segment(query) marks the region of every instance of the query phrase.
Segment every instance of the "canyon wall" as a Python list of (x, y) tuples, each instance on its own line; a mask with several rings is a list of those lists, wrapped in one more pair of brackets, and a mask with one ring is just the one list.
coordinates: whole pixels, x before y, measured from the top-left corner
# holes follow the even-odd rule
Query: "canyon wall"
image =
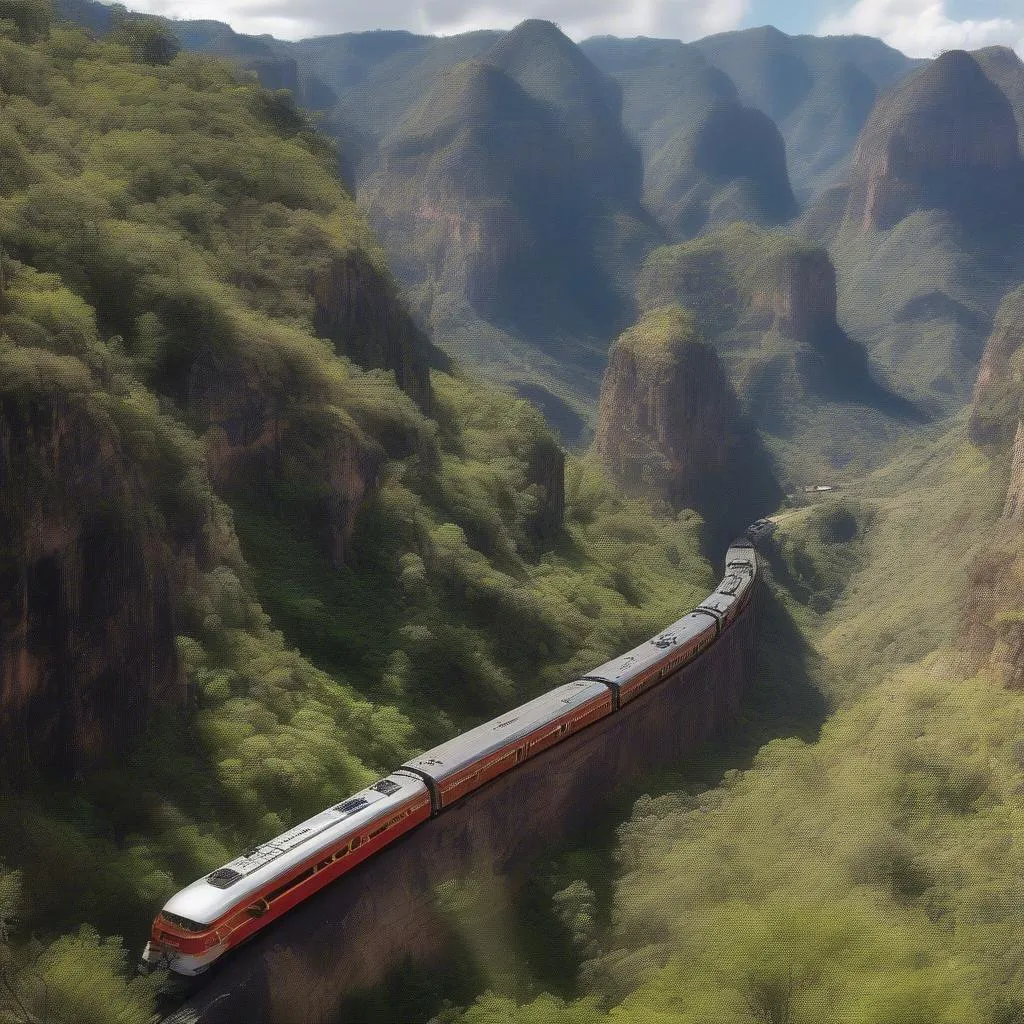
[(380, 983), (391, 970), (408, 960), (427, 965), (443, 961), (451, 943), (450, 926), (435, 894), (445, 882), (474, 876), (498, 876), (513, 894), (536, 858), (579, 833), (616, 799), (631, 795), (649, 774), (684, 763), (730, 724), (754, 675), (758, 605), (757, 596), (745, 613), (715, 645), (648, 695), (482, 789), (451, 810), (421, 826), (287, 916), (211, 971), (195, 996), (168, 1019), (165, 1024), (221, 1024), (295, 1021), (297, 1006), (308, 1024), (334, 1022), (349, 995)]

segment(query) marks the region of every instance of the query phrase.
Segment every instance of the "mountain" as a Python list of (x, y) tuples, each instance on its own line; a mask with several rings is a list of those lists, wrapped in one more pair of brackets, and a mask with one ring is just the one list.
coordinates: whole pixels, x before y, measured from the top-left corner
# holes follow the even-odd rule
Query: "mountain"
[(594, 452), (611, 475), (628, 493), (654, 496), (676, 509), (692, 508), (704, 515), (709, 542), (728, 540), (753, 520), (775, 508), (782, 494), (753, 425), (745, 418), (714, 347), (703, 340), (692, 315), (677, 305), (648, 311), (612, 345), (602, 386)]
[(1018, 143), (1018, 127), (1010, 101), (971, 54), (951, 50), (912, 74), (879, 99), (859, 138), (847, 179), (820, 197), (802, 218), (805, 234), (828, 243), (840, 275), (840, 322), (869, 348), (873, 361), (893, 387), (938, 411), (951, 411), (968, 399), (984, 343), (1000, 299), (1018, 280), (1024, 233), (1024, 171)]
[(453, 352), (520, 386), (538, 386), (537, 369), (550, 381), (559, 381), (578, 392), (596, 391), (608, 335), (629, 320), (631, 269), (659, 236), (639, 202), (642, 172), (639, 154), (621, 129), (619, 88), (597, 70), (574, 44), (547, 22), (527, 22), (503, 36), (480, 57), (442, 69), (429, 89), (382, 142), (378, 165), (359, 185), (360, 201), (392, 256), (393, 264), (421, 317)]
[(1024, 63), (1016, 53), (1007, 47), (992, 46), (973, 51), (972, 55), (985, 74), (1006, 96), (1013, 110), (1018, 128), (1018, 144), (1024, 153)]
[(673, 240), (681, 241), (707, 229), (741, 219), (764, 225), (777, 225), (795, 215), (796, 207), (788, 179), (784, 144), (772, 121), (763, 113), (737, 103), (735, 86), (721, 70), (712, 67), (697, 47), (670, 40), (623, 40), (601, 36), (581, 43), (581, 49), (620, 86), (623, 97), (623, 125), (639, 142), (644, 160), (644, 200)]
[(738, 220), (764, 226), (780, 225), (795, 215), (797, 208), (787, 173), (784, 143), (774, 123), (763, 112), (728, 101), (714, 103), (697, 124), (670, 140), (652, 160), (647, 170), (645, 199), (672, 239), (684, 239)]
[(762, 111), (777, 124), (786, 144), (789, 172), (798, 198), (803, 203), (840, 178), (857, 135), (869, 115), (877, 93), (889, 87), (919, 64), (876, 39), (861, 36), (837, 37), (791, 36), (768, 26), (706, 37), (693, 44), (713, 66), (724, 71), (735, 85), (740, 102)]
[[(660, 248), (649, 255), (637, 281), (638, 302), (644, 312), (675, 303), (689, 309), (705, 339), (717, 350), (745, 408), (762, 431), (778, 440), (782, 449), (800, 448), (804, 457), (817, 450), (825, 465), (842, 466), (861, 456), (867, 433), (890, 434), (911, 411), (877, 386), (870, 375), (864, 349), (848, 337), (836, 322), (836, 273), (826, 251), (786, 235), (743, 224), (737, 224), (683, 244)], [(846, 428), (828, 430), (826, 447), (821, 448), (823, 416), (834, 424), (843, 419)]]

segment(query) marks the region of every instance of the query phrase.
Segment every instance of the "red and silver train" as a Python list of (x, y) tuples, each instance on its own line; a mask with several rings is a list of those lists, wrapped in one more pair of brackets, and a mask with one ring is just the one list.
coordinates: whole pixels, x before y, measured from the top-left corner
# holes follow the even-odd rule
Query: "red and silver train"
[(728, 548), (725, 578), (704, 602), (655, 637), (584, 675), (410, 760), (384, 779), (204, 876), (173, 896), (157, 916), (143, 954), (143, 966), (163, 966), (183, 976), (199, 975), (222, 956), (300, 902), (420, 824), (492, 780), (624, 706), (698, 656), (733, 623), (751, 599), (758, 570), (756, 553), (750, 541), (740, 538)]

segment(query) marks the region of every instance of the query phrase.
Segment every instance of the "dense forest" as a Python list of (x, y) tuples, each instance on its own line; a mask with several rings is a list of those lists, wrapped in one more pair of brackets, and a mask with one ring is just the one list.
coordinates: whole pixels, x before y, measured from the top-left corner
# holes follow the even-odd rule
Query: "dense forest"
[[(335, 173), (337, 154), (284, 93), (268, 92), (224, 61), (182, 53), (156, 23), (125, 20), (107, 41), (49, 20), (44, 3), (5, 5), (0, 52), (2, 103), (0, 389), (5, 451), (3, 572), (7, 581), (33, 577), (40, 528), (81, 533), (82, 558), (138, 558), (166, 584), (173, 634), (166, 658), (173, 700), (156, 696), (143, 728), (98, 740), (90, 721), (62, 733), (55, 693), (43, 692), (31, 711), (69, 751), (7, 744), (0, 838), (0, 1012), (5, 1020), (148, 1021), (155, 981), (131, 976), (153, 909), (185, 882), (358, 787), (428, 744), (559, 682), (653, 632), (704, 593), (712, 571), (698, 551), (700, 520), (618, 497), (593, 464), (561, 453), (537, 412), (503, 392), (482, 387), (442, 359), (407, 319), (371, 234)], [(353, 272), (367, 295), (363, 322), (339, 325), (331, 320), (330, 281)], [(338, 505), (338, 478), (366, 495), (358, 510)], [(109, 603), (102, 570), (88, 602)], [(9, 739), (26, 728), (5, 719)]]

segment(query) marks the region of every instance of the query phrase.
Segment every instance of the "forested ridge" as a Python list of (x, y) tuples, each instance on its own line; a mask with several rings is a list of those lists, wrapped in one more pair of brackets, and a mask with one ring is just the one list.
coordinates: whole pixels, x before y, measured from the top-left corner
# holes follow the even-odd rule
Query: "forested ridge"
[[(268, 92), (224, 61), (182, 53), (157, 23), (126, 19), (105, 42), (51, 20), (45, 3), (4, 4), (0, 53), (0, 246), (0, 408), (4, 434), (2, 570), (11, 587), (3, 613), (7, 638), (24, 652), (14, 679), (36, 688), (24, 715), (16, 690), (5, 693), (5, 769), (0, 831), (0, 1014), (6, 1020), (140, 1021), (149, 1019), (155, 980), (131, 977), (152, 911), (182, 884), (391, 769), (409, 754), (576, 674), (660, 628), (705, 593), (713, 571), (698, 553), (699, 519), (619, 498), (592, 464), (562, 454), (532, 407), (464, 377), (439, 357), (407, 318), (372, 236), (336, 174), (337, 154), (284, 93)], [(56, 711), (55, 678), (105, 701), (135, 685), (106, 671), (135, 615), (158, 637), (174, 633), (134, 719), (108, 731), (103, 704), (77, 699), (74, 722)], [(42, 665), (39, 630), (23, 630), (24, 610), (48, 605), (40, 580), (51, 580), (60, 614), (88, 656)], [(104, 590), (126, 584), (140, 587), (134, 610)], [(76, 590), (86, 566), (97, 570), (92, 594)]]

